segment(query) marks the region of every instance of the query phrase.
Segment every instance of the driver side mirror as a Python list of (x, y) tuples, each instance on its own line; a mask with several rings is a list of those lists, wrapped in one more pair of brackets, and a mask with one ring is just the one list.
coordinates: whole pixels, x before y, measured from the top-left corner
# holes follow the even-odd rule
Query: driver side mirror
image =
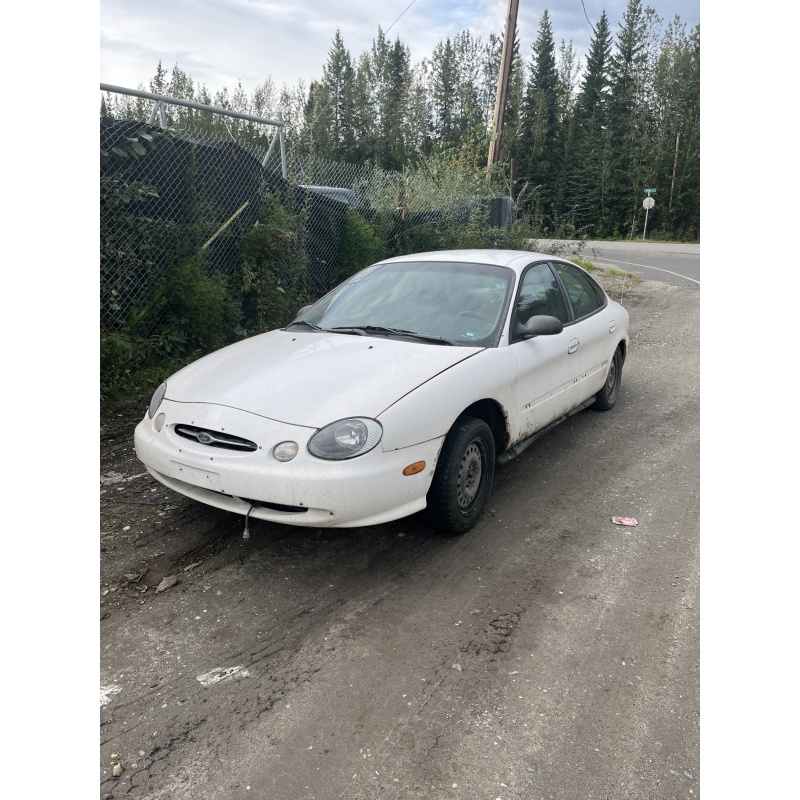
[(513, 334), (512, 341), (517, 341), (526, 340), (537, 336), (548, 335), (555, 335), (560, 334), (563, 330), (563, 324), (558, 318), (546, 315), (537, 315), (529, 318), (527, 322), (523, 324), (515, 320), (513, 328)]

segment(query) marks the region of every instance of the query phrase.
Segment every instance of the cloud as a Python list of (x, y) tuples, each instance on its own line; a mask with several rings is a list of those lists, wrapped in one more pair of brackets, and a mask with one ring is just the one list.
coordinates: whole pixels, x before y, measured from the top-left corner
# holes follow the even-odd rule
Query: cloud
[[(204, 84), (212, 94), (225, 86), (231, 91), (240, 80), (246, 92), (250, 92), (270, 76), (278, 86), (295, 87), (300, 79), (307, 85), (320, 77), (337, 27), (353, 59), (371, 47), (380, 26), (392, 41), (397, 36), (409, 46), (414, 64), (429, 56), (437, 43), (467, 28), (486, 42), (490, 33), (502, 33), (507, 7), (507, 0), (418, 0), (403, 13), (411, 0), (387, 0), (379, 5), (370, 0), (312, 0), (290, 3), (258, 0), (101, 0), (100, 33), (100, 81), (129, 88), (149, 84), (159, 60), (168, 71), (176, 63), (199, 84)], [(572, 39), (580, 55), (586, 55), (592, 31), (580, 0), (556, 4), (539, 1), (520, 5), (518, 31), (523, 58), (528, 59), (544, 8), (549, 8), (556, 45)], [(595, 24), (605, 6), (615, 34), (628, 0), (583, 0), (590, 21)], [(669, 23), (676, 12), (691, 26), (699, 20), (699, 0), (662, 0), (659, 14)]]

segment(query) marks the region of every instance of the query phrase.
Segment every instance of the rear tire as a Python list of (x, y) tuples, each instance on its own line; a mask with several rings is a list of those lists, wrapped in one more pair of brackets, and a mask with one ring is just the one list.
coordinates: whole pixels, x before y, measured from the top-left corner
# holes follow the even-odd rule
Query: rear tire
[(622, 374), (622, 357), (621, 350), (617, 348), (612, 359), (604, 386), (596, 396), (595, 401), (590, 408), (603, 411), (609, 410), (614, 407), (618, 399), (620, 390)]
[(458, 418), (445, 440), (427, 498), (429, 514), (435, 526), (445, 532), (457, 534), (465, 533), (475, 525), (484, 509), (491, 488), (495, 465), (495, 441), (490, 427), (481, 419), (463, 416)]

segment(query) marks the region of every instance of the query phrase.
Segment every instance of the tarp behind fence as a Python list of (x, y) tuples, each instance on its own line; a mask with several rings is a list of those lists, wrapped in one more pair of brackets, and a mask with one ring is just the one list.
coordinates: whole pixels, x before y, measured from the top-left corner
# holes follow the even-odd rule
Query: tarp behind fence
[(250, 119), (225, 119), (216, 111), (161, 105), (167, 128), (154, 124), (163, 120), (138, 98), (136, 102), (106, 93), (102, 105), (111, 116), (100, 118), (101, 174), (101, 327), (107, 331), (121, 330), (146, 299), (150, 289), (163, 278), (178, 254), (203, 252), (206, 270), (234, 276), (240, 267), (240, 245), (243, 235), (252, 228), (268, 198), (275, 198), (300, 222), (310, 289), (317, 297), (333, 286), (340, 261), (343, 232), (349, 213), (358, 213), (369, 221), (381, 216), (393, 221), (387, 245), (400, 250), (408, 242), (423, 241), (425, 229), (468, 224), (479, 216), (485, 224), (511, 224), (502, 198), (465, 194), (441, 180), (406, 176), (365, 165), (344, 164), (317, 159), (295, 158), (287, 173), (285, 152), (275, 146), (276, 134), (267, 119), (262, 126)]

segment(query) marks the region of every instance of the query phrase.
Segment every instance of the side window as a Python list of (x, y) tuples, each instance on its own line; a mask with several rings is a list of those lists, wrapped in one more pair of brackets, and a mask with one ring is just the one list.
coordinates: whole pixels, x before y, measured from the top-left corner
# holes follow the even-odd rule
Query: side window
[(547, 315), (556, 317), (563, 323), (568, 322), (568, 313), (561, 289), (548, 263), (540, 263), (528, 269), (522, 280), (517, 301), (517, 312), (518, 318), (523, 325), (533, 316), (540, 315)]
[(554, 261), (553, 265), (562, 281), (569, 297), (576, 319), (579, 319), (588, 315), (605, 305), (606, 299), (604, 294), (597, 284), (582, 271), (574, 265)]

